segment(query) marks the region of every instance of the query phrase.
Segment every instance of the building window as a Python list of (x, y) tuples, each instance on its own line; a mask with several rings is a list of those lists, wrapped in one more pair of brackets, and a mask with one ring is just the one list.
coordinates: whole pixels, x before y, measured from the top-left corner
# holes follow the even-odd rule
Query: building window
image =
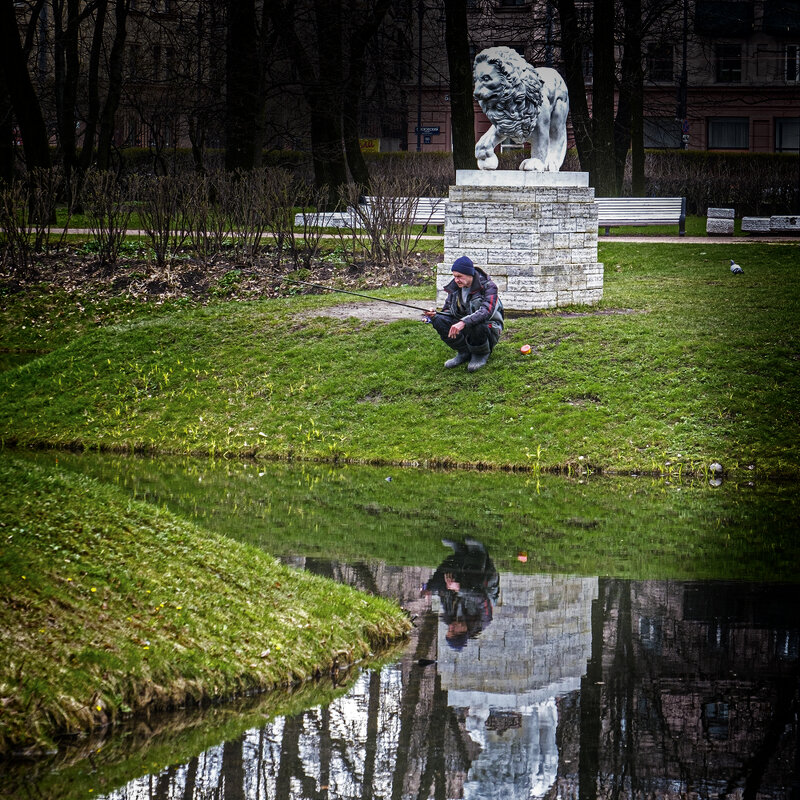
[(173, 80), (177, 77), (175, 53), (175, 49), (172, 47), (165, 47), (165, 71), (167, 80)]
[(716, 81), (720, 83), (740, 83), (742, 79), (742, 49), (740, 44), (718, 44), (715, 49), (716, 63)]
[(794, 44), (786, 45), (785, 52), (785, 78), (787, 82), (800, 82), (800, 45)]
[(158, 82), (161, 78), (161, 49), (160, 45), (154, 45), (152, 48), (152, 79)]
[(655, 82), (672, 82), (674, 79), (673, 56), (673, 47), (669, 44), (649, 44), (647, 50), (646, 62), (647, 74), (650, 81)]
[(775, 150), (778, 152), (800, 152), (800, 117), (792, 118), (777, 118), (775, 121)]
[(721, 740), (728, 739), (729, 733), (730, 710), (728, 703), (720, 701), (706, 703), (704, 707), (703, 720), (707, 736), (712, 739)]
[(582, 53), (583, 75), (584, 79), (588, 82), (591, 82), (593, 78), (593, 52), (592, 48), (584, 45)]
[(496, 4), (499, 10), (503, 10), (512, 9), (520, 7), (529, 7), (531, 3), (531, 0), (496, 0)]
[(660, 118), (645, 118), (643, 122), (644, 146), (648, 148), (661, 149), (679, 149), (682, 145), (680, 123), (673, 117), (664, 117)]
[(708, 123), (708, 149), (740, 149), (745, 150), (749, 149), (749, 119), (745, 117), (727, 117), (723, 118), (709, 118)]
[(702, 36), (715, 37), (746, 37), (752, 34), (754, 27), (754, 9), (755, 3), (750, 0), (697, 0), (694, 19), (695, 31)]
[(128, 49), (128, 71), (130, 79), (135, 80), (139, 78), (139, 73), (141, 65), (141, 49), (139, 44), (131, 44)]

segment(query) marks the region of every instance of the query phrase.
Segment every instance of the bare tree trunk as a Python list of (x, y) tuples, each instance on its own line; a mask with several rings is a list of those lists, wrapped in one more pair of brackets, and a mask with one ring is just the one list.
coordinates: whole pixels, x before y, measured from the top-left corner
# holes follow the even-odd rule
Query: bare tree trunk
[(642, 44), (643, 35), (642, 22), (642, 7), (641, 0), (625, 0), (624, 4), (626, 21), (625, 48), (626, 58), (623, 62), (623, 82), (630, 85), (630, 130), (632, 195), (636, 197), (645, 195), (644, 160), (644, 80)]
[(255, 0), (228, 0), (227, 6), (228, 18), (227, 22), (226, 111), (225, 129), (226, 133), (225, 166), (230, 172), (239, 169), (251, 170), (260, 163), (261, 142), (257, 141), (256, 133), (262, 101), (259, 95), (260, 79), (260, 68), (257, 35)]
[(601, 705), (603, 673), (603, 640), (607, 581), (600, 578), (597, 599), (592, 602), (591, 620), (592, 636), (591, 657), (587, 665), (587, 670), (581, 681), (580, 706), (579, 797), (583, 800), (594, 800), (597, 796), (597, 784), (600, 768), (600, 741), (602, 726), (602, 709)]
[(453, 140), (453, 160), (455, 169), (475, 169), (476, 165), (472, 66), (469, 57), (469, 43), (466, 4), (461, 0), (445, 0), (445, 34), (450, 80), (450, 99)]
[(363, 780), (361, 794), (361, 800), (371, 800), (374, 796), (374, 783), (375, 767), (378, 747), (381, 679), (379, 670), (373, 670), (370, 675), (368, 695), (367, 726), (365, 748)]
[[(643, 143), (642, 138), (643, 90), (641, 0), (623, 0), (624, 21), (623, 48), (618, 108), (614, 126), (616, 185), (617, 194), (622, 194), (628, 150), (632, 149), (640, 172), (639, 193), (643, 187)], [(638, 131), (638, 141), (633, 140), (634, 124)], [(634, 190), (634, 197), (638, 195)]]
[(14, 151), (12, 118), (13, 114), (10, 95), (5, 80), (5, 74), (0, 64), (0, 184), (9, 183), (13, 180), (14, 170)]
[(593, 77), (593, 93), (592, 118), (594, 161), (590, 182), (594, 185), (597, 196), (612, 196), (616, 194), (614, 151), (614, 98), (615, 76), (614, 37), (614, 23), (615, 13), (614, 0), (594, 0)]
[(99, 72), (108, 7), (108, 0), (98, 0), (96, 7), (96, 15), (88, 65), (87, 86), (88, 112), (81, 150), (78, 160), (78, 168), (83, 175), (91, 164), (94, 157), (95, 144), (101, 111), (99, 80)]
[(127, 21), (131, 0), (115, 0), (115, 33), (109, 58), (108, 89), (105, 103), (100, 116), (97, 152), (97, 167), (103, 171), (109, 169), (116, 115), (122, 95), (123, 75), (123, 63), (127, 33)]
[(222, 761), (222, 772), (224, 783), (223, 800), (240, 800), (244, 795), (243, 735), (238, 738), (224, 743)]
[(558, 0), (561, 34), (561, 48), (570, 103), (570, 117), (581, 169), (586, 172), (593, 173), (594, 151), (592, 137), (592, 125), (588, 107), (583, 70), (583, 50), (585, 43), (578, 22), (575, 0)]
[(14, 3), (10, 0), (0, 0), (0, 65), (5, 75), (7, 86), (23, 143), (23, 151), (28, 169), (51, 167), (51, 162), (47, 131), (40, 104), (27, 67), (27, 61), (20, 42)]

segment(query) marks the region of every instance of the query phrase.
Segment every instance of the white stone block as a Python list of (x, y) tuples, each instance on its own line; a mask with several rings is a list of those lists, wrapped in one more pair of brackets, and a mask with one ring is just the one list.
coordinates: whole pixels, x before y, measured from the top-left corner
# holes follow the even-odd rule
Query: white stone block
[(496, 218), (513, 217), (515, 205), (511, 203), (491, 203), (471, 202), (463, 204), (463, 213), (465, 217)]
[(510, 247), (513, 249), (523, 249), (532, 250), (538, 247), (539, 243), (539, 235), (530, 233), (512, 233), (510, 236)]
[(761, 233), (770, 231), (770, 218), (762, 217), (742, 217), (741, 230), (744, 232), (757, 232)]
[(507, 249), (511, 248), (512, 234), (508, 233), (482, 232), (460, 232), (460, 239), (462, 248), (469, 248), (475, 246), (484, 247), (488, 249)]
[(503, 249), (495, 249), (489, 248), (487, 252), (487, 264), (522, 264), (531, 263), (531, 258), (532, 254), (529, 250), (521, 249), (517, 249), (513, 250), (509, 248)]
[(498, 220), (492, 220), (489, 230), (493, 232), (528, 233), (534, 233), (538, 228), (538, 223), (531, 217), (520, 217), (516, 215), (502, 218)]
[(722, 219), (728, 219), (733, 220), (735, 217), (735, 210), (732, 208), (707, 208), (707, 218)]
[(706, 232), (708, 235), (733, 236), (734, 232), (734, 219), (714, 218), (708, 217), (706, 224)]
[(485, 218), (467, 217), (462, 217), (452, 218), (448, 216), (445, 222), (445, 231), (449, 230), (452, 234), (453, 232), (472, 231), (486, 231), (486, 222)]
[(539, 172), (519, 170), (457, 170), (456, 175), (456, 185), (517, 187), (524, 186), (565, 186), (588, 187), (589, 183), (589, 174), (584, 172)]
[(774, 232), (779, 232), (800, 233), (800, 216), (790, 215), (775, 215), (770, 217), (770, 230)]

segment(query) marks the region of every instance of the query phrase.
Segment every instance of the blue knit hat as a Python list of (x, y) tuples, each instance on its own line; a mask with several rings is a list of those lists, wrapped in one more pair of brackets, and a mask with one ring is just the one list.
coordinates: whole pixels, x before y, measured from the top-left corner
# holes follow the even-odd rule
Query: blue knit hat
[(451, 271), (460, 273), (466, 275), (475, 275), (475, 268), (471, 259), (466, 256), (461, 256), (455, 260), (451, 268)]

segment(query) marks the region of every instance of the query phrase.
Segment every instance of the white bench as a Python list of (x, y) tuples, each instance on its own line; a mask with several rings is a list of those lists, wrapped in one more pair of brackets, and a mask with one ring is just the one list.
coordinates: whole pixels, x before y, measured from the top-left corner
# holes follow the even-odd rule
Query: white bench
[(445, 207), (448, 200), (443, 197), (377, 197), (365, 196), (357, 209), (350, 206), (345, 212), (336, 212), (304, 214), (295, 214), (295, 226), (323, 227), (361, 229), (365, 221), (371, 221), (381, 215), (390, 217), (395, 221), (403, 221), (407, 219), (412, 224), (423, 226), (423, 231), (427, 232), (428, 226), (435, 225), (438, 233), (442, 233), (445, 220)]
[(616, 198), (595, 198), (598, 212), (598, 226), (606, 229), (604, 233), (609, 234), (610, 227), (627, 226), (679, 225), (679, 236), (685, 236), (685, 197), (618, 197)]
[(417, 198), (407, 197), (377, 197), (365, 196), (363, 205), (368, 208), (377, 207), (385, 210), (384, 213), (391, 213), (393, 217), (402, 220), (408, 218), (411, 223), (422, 226), (425, 233), (429, 225), (435, 225), (438, 233), (442, 233), (445, 220), (445, 209), (448, 199), (444, 197), (421, 197)]

